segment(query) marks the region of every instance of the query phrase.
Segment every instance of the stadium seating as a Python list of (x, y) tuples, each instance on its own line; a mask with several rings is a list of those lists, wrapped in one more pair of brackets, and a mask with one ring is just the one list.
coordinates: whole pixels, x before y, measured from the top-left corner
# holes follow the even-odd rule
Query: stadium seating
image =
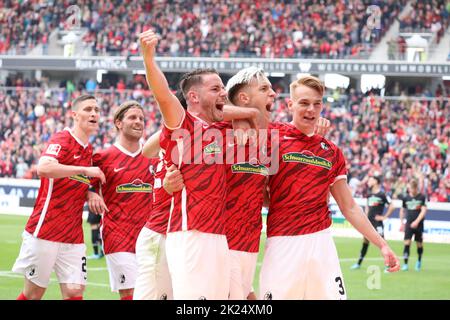
[[(370, 29), (367, 25), (367, 1), (358, 0), (344, 1), (293, 0), (279, 3), (274, 6), (272, 1), (265, 0), (253, 3), (241, 0), (227, 1), (226, 5), (216, 1), (206, 2), (197, 0), (175, 1), (130, 1), (108, 0), (101, 4), (91, 0), (86, 0), (79, 6), (81, 19), (79, 27), (88, 29), (82, 40), (94, 55), (139, 55), (137, 35), (148, 28), (152, 28), (164, 36), (158, 47), (158, 54), (169, 56), (189, 56), (228, 57), (251, 56), (271, 58), (282, 57), (341, 58), (367, 56), (373, 46), (388, 29), (407, 1), (375, 1), (381, 10), (381, 29)], [(51, 32), (56, 29), (66, 30), (72, 26), (69, 14), (63, 10), (69, 6), (70, 2), (66, 1), (65, 6), (52, 6), (37, 0), (20, 2), (4, 3), (4, 9), (0, 13), (0, 54), (27, 54), (38, 44), (42, 44), (44, 54), (47, 49)]]

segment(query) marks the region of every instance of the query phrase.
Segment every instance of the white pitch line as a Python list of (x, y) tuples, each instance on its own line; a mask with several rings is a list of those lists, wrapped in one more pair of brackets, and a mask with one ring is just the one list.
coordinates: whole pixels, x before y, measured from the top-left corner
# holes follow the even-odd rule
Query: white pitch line
[(87, 267), (87, 270), (88, 272), (93, 271), (104, 271), (108, 269), (105, 267), (97, 267), (95, 268)]
[[(18, 278), (23, 279), (24, 277), (18, 274), (14, 274), (13, 272), (9, 271), (0, 271), (0, 277), (11, 278)], [(87, 286), (107, 287), (109, 288), (110, 287), (108, 284), (91, 282), (87, 282)], [(50, 279), (50, 282), (53, 283), (57, 283), (59, 282), (55, 279)]]
[[(424, 261), (431, 261), (435, 262), (437, 261), (448, 262), (448, 259), (440, 258), (424, 258)], [(342, 262), (348, 262), (357, 261), (358, 259), (358, 257), (354, 258), (340, 258), (339, 261)], [(369, 258), (364, 258), (364, 261), (384, 261), (384, 259), (380, 257), (380, 258), (371, 257)], [(402, 262), (403, 257), (401, 256), (396, 257)], [(262, 262), (258, 262), (257, 265), (260, 266), (262, 265)]]

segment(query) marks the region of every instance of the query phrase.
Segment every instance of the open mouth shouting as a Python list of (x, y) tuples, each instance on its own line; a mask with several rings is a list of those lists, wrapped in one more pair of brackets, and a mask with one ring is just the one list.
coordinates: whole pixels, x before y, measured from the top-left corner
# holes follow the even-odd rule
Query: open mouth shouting
[(218, 111), (223, 111), (224, 105), (224, 103), (216, 103), (215, 108), (216, 106), (216, 109), (220, 110)]

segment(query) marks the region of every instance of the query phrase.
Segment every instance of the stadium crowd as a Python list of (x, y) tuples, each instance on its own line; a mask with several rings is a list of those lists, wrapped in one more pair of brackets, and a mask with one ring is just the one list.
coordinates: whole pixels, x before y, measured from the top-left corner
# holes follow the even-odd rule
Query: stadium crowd
[(438, 0), (416, 1), (418, 0), (412, 2), (412, 10), (406, 15), (399, 20), (400, 24), (400, 31), (405, 32), (438, 32), (438, 38), (442, 37), (449, 24), (450, 10), (450, 4), (448, 1)]
[[(83, 39), (86, 45), (92, 47), (92, 53), (96, 55), (139, 55), (137, 35), (149, 28), (153, 28), (157, 33), (165, 35), (158, 47), (158, 55), (175, 56), (214, 56), (221, 57), (252, 56), (272, 58), (277, 57), (353, 58), (370, 51), (372, 44), (378, 42), (407, 1), (381, 1), (369, 2), (361, 0), (341, 1), (297, 0), (274, 2), (268, 0), (253, 2), (234, 0), (224, 2), (216, 0), (204, 1), (197, 0), (177, 1), (144, 1), (130, 0), (126, 1), (110, 0), (99, 2), (90, 0), (76, 1), (80, 11), (65, 11), (74, 1), (65, 0), (62, 5), (51, 5), (51, 3), (33, 0), (23, 2), (5, 1), (0, 4), (0, 53), (25, 54), (38, 44), (48, 45), (50, 33), (56, 28), (67, 31), (76, 24), (69, 13), (80, 15), (79, 25), (88, 30)], [(367, 12), (368, 5), (376, 5), (380, 7), (380, 30), (367, 25), (367, 19), (372, 13)]]
[[(326, 103), (323, 116), (331, 120), (332, 129), (328, 134), (332, 141), (343, 149), (347, 160), (349, 182), (356, 196), (365, 196), (367, 192), (367, 177), (374, 174), (383, 175), (384, 190), (395, 197), (405, 191), (407, 178), (413, 175), (419, 178), (421, 188), (430, 201), (450, 202), (450, 150), (450, 105), (442, 96), (449, 97), (448, 93), (439, 88), (434, 93), (417, 88), (416, 93), (422, 94), (423, 100), (409, 100), (404, 90), (399, 93), (400, 99), (386, 101), (374, 94), (365, 95), (352, 89), (346, 94), (335, 92), (328, 92), (329, 99)], [(121, 80), (112, 90), (97, 89), (95, 81), (89, 80), (75, 84), (69, 81), (60, 84), (60, 88), (49, 88), (46, 79), (34, 83), (37, 87), (26, 88), (23, 84), (33, 82), (19, 77), (7, 80), (9, 89), (0, 90), (0, 142), (0, 177), (37, 178), (36, 163), (44, 146), (51, 134), (71, 124), (69, 114), (69, 101), (81, 92), (94, 92), (99, 102), (102, 112), (100, 133), (91, 141), (96, 149), (106, 147), (113, 143), (114, 131), (112, 124), (112, 116), (114, 108), (127, 99), (135, 99), (145, 106), (146, 127), (144, 136), (148, 137), (159, 128), (161, 120), (151, 93), (146, 88), (144, 78), (138, 76), (128, 83)], [(290, 121), (286, 98), (281, 95), (276, 100), (273, 110), (273, 121)], [(277, 91), (282, 92), (281, 87)]]

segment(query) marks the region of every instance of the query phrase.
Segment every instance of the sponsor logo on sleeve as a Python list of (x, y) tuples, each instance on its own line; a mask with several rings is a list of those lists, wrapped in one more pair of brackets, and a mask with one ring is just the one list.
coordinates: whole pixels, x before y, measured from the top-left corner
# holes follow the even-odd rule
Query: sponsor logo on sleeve
[(85, 184), (90, 185), (90, 181), (88, 177), (84, 175), (79, 174), (79, 175), (70, 176), (69, 178), (72, 180), (74, 180)]
[(61, 145), (59, 144), (50, 144), (47, 149), (46, 152), (46, 154), (49, 154), (57, 156), (59, 153), (61, 149)]
[(222, 148), (218, 145), (216, 141), (215, 141), (211, 143), (204, 148), (204, 152), (207, 154), (218, 154), (222, 152)]

